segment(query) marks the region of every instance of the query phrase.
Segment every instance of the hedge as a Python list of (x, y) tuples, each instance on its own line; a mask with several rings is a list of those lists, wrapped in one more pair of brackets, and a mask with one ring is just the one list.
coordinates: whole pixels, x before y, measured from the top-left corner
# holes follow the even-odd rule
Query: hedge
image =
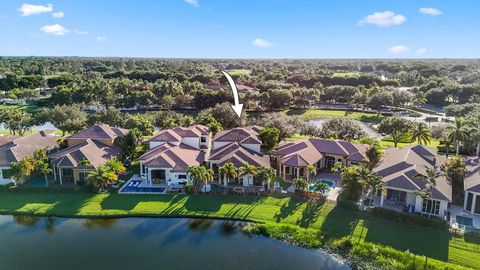
[(406, 224), (415, 225), (425, 226), (439, 228), (447, 228), (448, 224), (443, 220), (435, 216), (430, 217), (430, 218), (423, 216), (415, 214), (414, 215), (410, 214), (402, 213), (392, 210), (379, 207), (377, 207), (370, 210), (371, 213), (375, 216), (382, 218)]

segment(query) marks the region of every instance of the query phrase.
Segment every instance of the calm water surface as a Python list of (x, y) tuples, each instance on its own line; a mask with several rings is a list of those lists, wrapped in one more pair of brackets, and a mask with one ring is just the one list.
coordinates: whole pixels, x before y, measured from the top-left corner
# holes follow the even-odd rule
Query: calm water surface
[(343, 269), (350, 269), (330, 256), (315, 250), (309, 250), (285, 244), (279, 241), (259, 236), (247, 236), (240, 231), (237, 223), (211, 220), (141, 218), (109, 219), (102, 220), (86, 219), (44, 218), (19, 216), (0, 216), (0, 269), (33, 269), (40, 270), (67, 269), (71, 270), (82, 269), (167, 269), (171, 270), (184, 269), (273, 269), (277, 270), (286, 269)]

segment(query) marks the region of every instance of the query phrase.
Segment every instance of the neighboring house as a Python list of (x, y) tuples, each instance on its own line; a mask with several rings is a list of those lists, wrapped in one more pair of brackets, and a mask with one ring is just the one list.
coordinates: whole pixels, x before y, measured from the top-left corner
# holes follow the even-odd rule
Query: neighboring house
[(97, 124), (84, 130), (73, 134), (65, 138), (68, 144), (68, 146), (72, 146), (76, 144), (80, 143), (88, 139), (94, 140), (102, 143), (106, 145), (112, 146), (118, 140), (124, 137), (128, 133), (127, 129), (112, 127), (106, 124)]
[[(262, 127), (256, 126), (250, 126), (248, 127), (230, 129), (216, 134), (213, 140), (213, 145), (209, 160), (210, 167), (217, 173), (219, 168), (225, 164), (231, 162), (238, 168), (247, 163), (256, 167), (261, 167), (270, 168), (270, 159), (268, 155), (262, 153), (261, 148), (262, 143), (258, 136)], [(261, 186), (262, 184), (251, 175), (244, 175), (236, 179), (232, 179), (233, 183), (229, 183), (240, 185), (247, 187), (252, 186)], [(219, 179), (219, 183), (223, 183), (223, 185), (227, 186), (226, 180)]]
[(193, 166), (197, 166), (205, 163), (206, 157), (210, 151), (211, 135), (207, 127), (202, 125), (196, 125), (186, 128), (180, 127), (164, 130), (149, 140), (149, 150), (139, 158), (141, 176), (146, 179), (147, 185), (162, 184), (184, 184), (190, 180), (187, 171), (188, 167)]
[(129, 130), (109, 126), (104, 124), (98, 124), (70, 136), (66, 138), (68, 147), (58, 152), (54, 153), (50, 156), (54, 174), (54, 179), (61, 185), (67, 183), (71, 183), (75, 184), (81, 182), (85, 182), (88, 174), (109, 160), (117, 157), (121, 154), (122, 150), (117, 144)]
[(288, 181), (294, 178), (308, 178), (308, 173), (307, 166), (311, 165), (315, 166), (316, 171), (326, 168), (329, 169), (337, 162), (350, 166), (363, 163), (367, 161), (366, 153), (367, 146), (360, 144), (356, 144), (345, 141), (320, 139), (316, 138), (302, 139), (280, 145), (275, 149), (274, 154), (276, 156), (278, 172), (279, 176)]
[(384, 191), (380, 191), (380, 207), (388, 207), (399, 206), (402, 210), (405, 209), (409, 212), (432, 214), (441, 217), (445, 217), (448, 207), (448, 205), (452, 198), (452, 189), (450, 184), (444, 176), (441, 176), (436, 179), (436, 183), (431, 190), (431, 199), (423, 200), (416, 192), (423, 190), (427, 187), (428, 181), (421, 176), (426, 174), (426, 168), (432, 168), (436, 165), (439, 167), (445, 163), (445, 158), (438, 155), (436, 149), (426, 147), (419, 145), (399, 149), (395, 148), (387, 149), (383, 158), (374, 170), (378, 174), (383, 177), (385, 182)]
[(476, 214), (480, 215), (480, 157), (468, 157), (465, 162), (467, 170), (467, 174), (465, 175), (464, 184), (465, 195), (464, 200), (464, 209), (472, 214)]
[(3, 144), (0, 145), (0, 184), (3, 185), (12, 182), (10, 169), (11, 163), (18, 162), (24, 158), (33, 155), (36, 149), (52, 149), (58, 146), (58, 137), (54, 135), (54, 131), (47, 130), (27, 136), (23, 137), (10, 136), (6, 138), (1, 136)]

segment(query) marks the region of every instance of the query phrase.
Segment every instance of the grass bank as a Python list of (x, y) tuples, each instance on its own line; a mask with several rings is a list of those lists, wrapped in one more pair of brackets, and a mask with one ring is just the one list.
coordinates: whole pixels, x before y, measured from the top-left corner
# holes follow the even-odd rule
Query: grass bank
[[(379, 247), (388, 246), (402, 254), (408, 251), (414, 254), (427, 256), (444, 268), (429, 268), (430, 269), (446, 269), (450, 264), (442, 262), (448, 262), (473, 268), (480, 269), (479, 259), (480, 253), (480, 238), (451, 235), (448, 230), (402, 224), (379, 218), (367, 213), (353, 211), (335, 207), (331, 203), (320, 204), (293, 198), (259, 197), (251, 196), (216, 196), (202, 195), (197, 196), (175, 195), (137, 195), (70, 193), (13, 192), (2, 190), (0, 194), (0, 214), (26, 214), (71, 217), (122, 217), (127, 216), (194, 217), (224, 218), (259, 222), (269, 226), (281, 226), (286, 225), (297, 230), (313, 230), (324, 241), (333, 241), (347, 238), (355, 247), (365, 244), (372, 244)], [(314, 241), (315, 237), (307, 239)]]
[(344, 117), (368, 123), (377, 124), (387, 116), (380, 115), (376, 113), (358, 112), (354, 111), (340, 110), (335, 110), (313, 109), (290, 109), (285, 112), (289, 115), (297, 115), (303, 118), (309, 119), (322, 118), (331, 118)]

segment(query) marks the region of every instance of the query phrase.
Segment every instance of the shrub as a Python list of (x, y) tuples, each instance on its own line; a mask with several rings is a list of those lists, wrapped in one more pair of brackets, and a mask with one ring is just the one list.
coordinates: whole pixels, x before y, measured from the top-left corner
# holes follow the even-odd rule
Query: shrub
[(425, 226), (439, 228), (446, 228), (447, 226), (446, 222), (441, 219), (437, 217), (432, 217), (428, 218), (420, 215), (414, 215), (397, 212), (392, 210), (378, 207), (371, 209), (371, 213), (375, 216), (406, 224), (415, 225)]

